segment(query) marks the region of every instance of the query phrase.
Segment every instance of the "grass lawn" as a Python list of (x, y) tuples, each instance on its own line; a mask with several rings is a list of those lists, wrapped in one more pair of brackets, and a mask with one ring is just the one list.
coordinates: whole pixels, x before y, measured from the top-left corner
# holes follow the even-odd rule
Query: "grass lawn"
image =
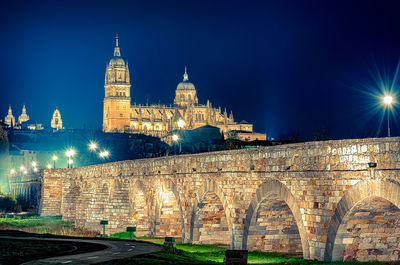
[[(197, 245), (178, 243), (176, 249), (166, 248), (161, 252), (108, 262), (103, 264), (175, 264), (223, 264), (225, 250), (222, 246), (214, 245)], [(63, 221), (60, 217), (40, 217), (35, 216), (26, 218), (16, 217), (0, 218), (0, 229), (6, 229), (22, 230), (28, 232), (41, 234), (45, 233), (68, 236), (74, 236), (97, 237), (99, 233), (89, 231), (75, 228), (72, 223)], [(286, 255), (254, 251), (249, 253), (248, 258), (248, 264), (328, 264), (328, 263), (306, 260), (297, 257), (293, 257)], [(19, 253), (19, 247), (11, 245), (3, 246), (0, 245), (0, 251), (5, 255), (22, 255), (23, 251)], [(39, 249), (46, 251), (56, 251), (57, 244), (51, 245), (47, 246), (29, 247), (25, 250), (33, 255)], [(130, 239), (130, 232), (122, 232), (113, 234), (108, 238), (121, 239)], [(151, 240), (152, 243), (162, 245), (163, 243), (163, 238), (158, 238), (136, 237), (135, 240), (145, 239), (147, 241)], [(336, 262), (331, 264), (381, 264), (383, 263)], [(7, 230), (1, 233), (6, 235)]]
[[(223, 260), (225, 255), (225, 248), (217, 245), (196, 245), (180, 243), (176, 243), (176, 249), (166, 248), (163, 251), (156, 253), (144, 255), (118, 260), (111, 261), (103, 264), (109, 265), (126, 264), (175, 264), (223, 264)], [(307, 260), (300, 258), (287, 255), (271, 253), (266, 253), (257, 251), (253, 251), (248, 253), (248, 264), (335, 264), (346, 265), (363, 264), (367, 265), (378, 264), (382, 264), (384, 263), (373, 262), (369, 263), (353, 262), (339, 262), (329, 263), (312, 260)], [(121, 233), (114, 234), (109, 237), (123, 239), (129, 239), (129, 232), (123, 232)], [(161, 238), (154, 238), (153, 243), (162, 245), (163, 241), (158, 240)], [(135, 239), (140, 241), (140, 237)]]
[(16, 217), (0, 216), (0, 230), (18, 230), (27, 232), (31, 233), (44, 234), (50, 234), (72, 236), (76, 236), (95, 237), (100, 234), (97, 232), (89, 231), (85, 229), (75, 228), (73, 223), (64, 221), (59, 217), (51, 217), (29, 216)]

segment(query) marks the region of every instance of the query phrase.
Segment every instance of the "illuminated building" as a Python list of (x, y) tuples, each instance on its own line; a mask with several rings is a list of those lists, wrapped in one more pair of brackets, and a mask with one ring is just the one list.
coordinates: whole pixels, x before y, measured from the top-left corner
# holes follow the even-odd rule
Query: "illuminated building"
[[(145, 134), (162, 138), (170, 134), (171, 131), (178, 129), (191, 130), (207, 125), (218, 127), (224, 135), (231, 131), (237, 131), (253, 133), (253, 125), (248, 123), (238, 123), (234, 121), (232, 111), (229, 115), (226, 110), (221, 111), (221, 108), (214, 108), (208, 100), (206, 104), (199, 104), (196, 88), (193, 83), (189, 82), (189, 76), (186, 67), (184, 72), (183, 79), (177, 86), (175, 93), (174, 106), (158, 105), (143, 105), (135, 103), (131, 106), (131, 97), (130, 90), (131, 86), (129, 69), (128, 64), (121, 56), (120, 48), (118, 44), (118, 36), (117, 38), (113, 56), (106, 67), (105, 80), (105, 94), (103, 107), (103, 132), (120, 132)], [(185, 125), (182, 129), (178, 127), (178, 120), (183, 120)]]
[(60, 111), (56, 108), (53, 114), (51, 122), (51, 128), (53, 128), (55, 130), (59, 130), (63, 129), (63, 125), (61, 117)]

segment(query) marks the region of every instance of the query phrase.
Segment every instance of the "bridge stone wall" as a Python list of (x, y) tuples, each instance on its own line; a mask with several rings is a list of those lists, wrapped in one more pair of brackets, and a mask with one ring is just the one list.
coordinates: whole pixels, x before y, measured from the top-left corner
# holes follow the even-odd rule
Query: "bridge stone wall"
[[(41, 214), (47, 216), (63, 215), (63, 219), (74, 221), (76, 225), (100, 231), (99, 220), (108, 219), (107, 233), (123, 231), (129, 226), (137, 225), (138, 235), (169, 236), (182, 237), (183, 242), (204, 243), (215, 242), (229, 244), (231, 248), (302, 254), (306, 259), (333, 260), (400, 260), (400, 224), (397, 220), (400, 204), (400, 138), (375, 138), (303, 143), (253, 149), (238, 150), (118, 162), (72, 169), (45, 170), (43, 179)], [(377, 162), (376, 168), (370, 168), (367, 162)]]

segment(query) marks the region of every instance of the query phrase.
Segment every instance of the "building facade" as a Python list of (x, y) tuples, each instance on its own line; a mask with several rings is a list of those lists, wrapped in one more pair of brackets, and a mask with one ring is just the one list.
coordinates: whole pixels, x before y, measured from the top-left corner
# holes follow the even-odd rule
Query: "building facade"
[(51, 121), (51, 127), (52, 129), (57, 131), (63, 129), (63, 125), (61, 117), (60, 111), (56, 108), (53, 114)]
[[(114, 55), (107, 65), (105, 76), (105, 93), (103, 115), (103, 132), (120, 132), (145, 134), (162, 138), (168, 136), (172, 130), (183, 129), (187, 130), (194, 129), (207, 125), (218, 127), (225, 136), (228, 131), (245, 131), (251, 133), (253, 132), (253, 125), (248, 123), (238, 123), (234, 121), (232, 112), (228, 115), (226, 108), (223, 112), (220, 108), (214, 108), (208, 100), (206, 104), (199, 104), (196, 88), (193, 83), (189, 82), (189, 78), (186, 67), (184, 73), (182, 82), (179, 83), (175, 91), (175, 95), (174, 104), (169, 106), (165, 105), (143, 105), (135, 103), (131, 106), (131, 99), (130, 90), (131, 86), (129, 69), (128, 64), (121, 56), (120, 49), (117, 36)], [(183, 120), (180, 125), (178, 126), (179, 120)]]
[(5, 124), (6, 124), (10, 127), (15, 126), (15, 118), (12, 113), (12, 111), (11, 104), (9, 107), (7, 116), (5, 118)]

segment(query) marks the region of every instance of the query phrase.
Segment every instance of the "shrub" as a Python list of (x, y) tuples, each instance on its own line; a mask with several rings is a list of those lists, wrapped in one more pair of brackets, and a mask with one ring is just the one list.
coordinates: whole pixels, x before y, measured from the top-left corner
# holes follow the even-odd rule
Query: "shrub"
[(0, 211), (3, 212), (12, 212), (14, 210), (16, 203), (16, 201), (9, 195), (1, 195), (0, 193)]

